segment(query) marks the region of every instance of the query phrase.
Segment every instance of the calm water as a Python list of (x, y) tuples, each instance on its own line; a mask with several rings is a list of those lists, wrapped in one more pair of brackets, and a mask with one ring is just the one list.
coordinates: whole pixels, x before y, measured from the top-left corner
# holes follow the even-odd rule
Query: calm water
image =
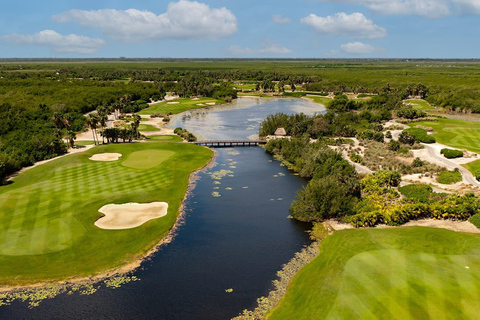
[[(201, 178), (188, 202), (186, 222), (180, 229), (173, 242), (164, 247), (149, 261), (143, 263), (141, 269), (133, 274), (142, 280), (128, 284), (118, 289), (101, 289), (91, 296), (71, 295), (62, 295), (54, 299), (44, 301), (39, 307), (29, 310), (26, 304), (18, 303), (0, 308), (0, 319), (213, 319), (228, 319), (236, 315), (246, 308), (253, 308), (256, 298), (268, 293), (276, 273), (297, 251), (310, 242), (305, 232), (309, 226), (287, 218), (289, 205), (298, 189), (305, 185), (305, 180), (293, 175), (259, 147), (243, 147), (227, 149), (216, 149), (218, 153), (217, 165), (208, 172), (201, 174)], [(253, 107), (244, 105), (236, 109), (230, 107), (225, 111), (215, 110), (198, 118), (180, 119), (184, 127), (197, 134), (197, 128), (209, 131), (203, 127), (198, 127), (201, 121), (206, 124), (226, 126), (225, 136), (238, 129), (250, 122), (251, 114), (260, 117)], [(287, 100), (277, 100), (258, 105), (263, 109), (270, 108), (286, 112), (293, 112)], [(227, 175), (218, 180), (212, 179), (211, 173), (228, 169)], [(219, 123), (210, 123), (209, 116), (217, 119)], [(239, 139), (246, 137), (244, 131), (242, 136), (233, 136)], [(219, 192), (219, 197), (212, 196), (212, 192)], [(219, 133), (215, 139), (226, 138)], [(233, 293), (224, 292), (232, 287)], [(297, 105), (304, 102), (295, 100)], [(244, 111), (244, 117), (239, 116)]]

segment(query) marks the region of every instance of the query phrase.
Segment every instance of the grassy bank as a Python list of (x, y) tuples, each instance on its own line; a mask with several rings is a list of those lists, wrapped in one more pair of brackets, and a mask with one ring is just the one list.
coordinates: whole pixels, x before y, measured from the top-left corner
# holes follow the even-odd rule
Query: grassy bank
[(226, 103), (224, 101), (218, 100), (211, 98), (207, 98), (203, 97), (195, 100), (190, 98), (167, 101), (161, 102), (157, 104), (152, 105), (148, 108), (141, 111), (137, 114), (144, 115), (151, 115), (155, 113), (160, 113), (167, 114), (169, 113), (176, 114), (193, 109), (197, 109), (208, 106), (208, 104), (213, 104), (217, 105)]
[(476, 276), (480, 266), (480, 235), (465, 234), (441, 229), (414, 227), (407, 228), (346, 230), (338, 232), (324, 240), (320, 246), (321, 254), (298, 273), (289, 286), (287, 294), (277, 307), (269, 315), (267, 319), (442, 319), (476, 318), (480, 310), (478, 303), (480, 296), (480, 279)]
[[(170, 143), (102, 145), (83, 153), (70, 155), (33, 168), (19, 175), (11, 185), (0, 187), (0, 285), (22, 285), (50, 279), (54, 280), (89, 276), (129, 263), (142, 256), (163, 238), (174, 224), (188, 185), (188, 178), (191, 172), (206, 165), (213, 155), (210, 150), (190, 144)], [(97, 211), (105, 204), (135, 202), (144, 203), (163, 200), (169, 204), (167, 216), (150, 221), (134, 229), (110, 231), (97, 228), (93, 223), (103, 215)], [(113, 162), (96, 162), (88, 159), (94, 154), (105, 152), (122, 153), (121, 159)]]

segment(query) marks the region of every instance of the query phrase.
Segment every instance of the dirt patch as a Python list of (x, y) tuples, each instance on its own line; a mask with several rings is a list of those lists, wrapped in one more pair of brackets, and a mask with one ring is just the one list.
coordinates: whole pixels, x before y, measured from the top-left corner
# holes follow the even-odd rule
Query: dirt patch
[(95, 161), (115, 161), (119, 159), (119, 158), (123, 155), (119, 153), (99, 153), (101, 154), (96, 154), (90, 157), (89, 159)]
[(95, 222), (96, 226), (102, 229), (115, 230), (128, 229), (137, 227), (150, 220), (159, 218), (165, 216), (168, 210), (168, 204), (165, 202), (154, 202), (142, 204), (135, 203), (119, 204), (108, 204), (99, 209), (100, 212), (106, 215)]

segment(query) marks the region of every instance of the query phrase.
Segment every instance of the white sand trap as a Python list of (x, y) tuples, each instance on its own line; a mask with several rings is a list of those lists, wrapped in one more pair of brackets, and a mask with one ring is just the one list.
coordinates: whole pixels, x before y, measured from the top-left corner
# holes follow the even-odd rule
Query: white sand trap
[(201, 99), (197, 98), (193, 98), (192, 100), (196, 101)]
[(167, 104), (179, 104), (179, 102), (178, 101), (175, 101), (171, 102), (167, 102)]
[(217, 104), (214, 102), (208, 102), (204, 104), (208, 105), (213, 106)]
[(119, 159), (122, 155), (123, 154), (117, 153), (99, 153), (101, 154), (96, 154), (89, 158), (90, 160), (97, 161), (115, 161)]
[(148, 203), (141, 204), (137, 203), (115, 204), (108, 204), (99, 209), (100, 212), (106, 215), (95, 222), (95, 226), (96, 226), (102, 229), (115, 230), (135, 228), (150, 220), (156, 219), (165, 216), (168, 210), (168, 204), (165, 202), (154, 202)]

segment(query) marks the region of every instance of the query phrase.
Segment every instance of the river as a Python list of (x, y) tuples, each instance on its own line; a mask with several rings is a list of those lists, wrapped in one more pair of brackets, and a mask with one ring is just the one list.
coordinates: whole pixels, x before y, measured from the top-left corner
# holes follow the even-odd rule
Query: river
[[(174, 240), (155, 254), (133, 274), (142, 280), (127, 284), (118, 289), (102, 288), (93, 295), (64, 294), (41, 303), (39, 307), (29, 309), (25, 303), (15, 302), (10, 306), (0, 307), (0, 319), (218, 319), (230, 319), (246, 308), (253, 308), (257, 298), (268, 293), (277, 271), (293, 257), (294, 253), (310, 243), (306, 231), (310, 225), (288, 219), (288, 207), (298, 189), (305, 185), (305, 181), (282, 166), (260, 147), (238, 147), (234, 148), (217, 148), (216, 166), (203, 172), (186, 204), (187, 212), (184, 225), (180, 227)], [(293, 113), (298, 112), (311, 113), (324, 111), (320, 106), (303, 100), (242, 98), (229, 105), (200, 111), (188, 112), (173, 119), (171, 125), (183, 127), (204, 139), (243, 139), (254, 136), (261, 120), (269, 114), (277, 112)]]

